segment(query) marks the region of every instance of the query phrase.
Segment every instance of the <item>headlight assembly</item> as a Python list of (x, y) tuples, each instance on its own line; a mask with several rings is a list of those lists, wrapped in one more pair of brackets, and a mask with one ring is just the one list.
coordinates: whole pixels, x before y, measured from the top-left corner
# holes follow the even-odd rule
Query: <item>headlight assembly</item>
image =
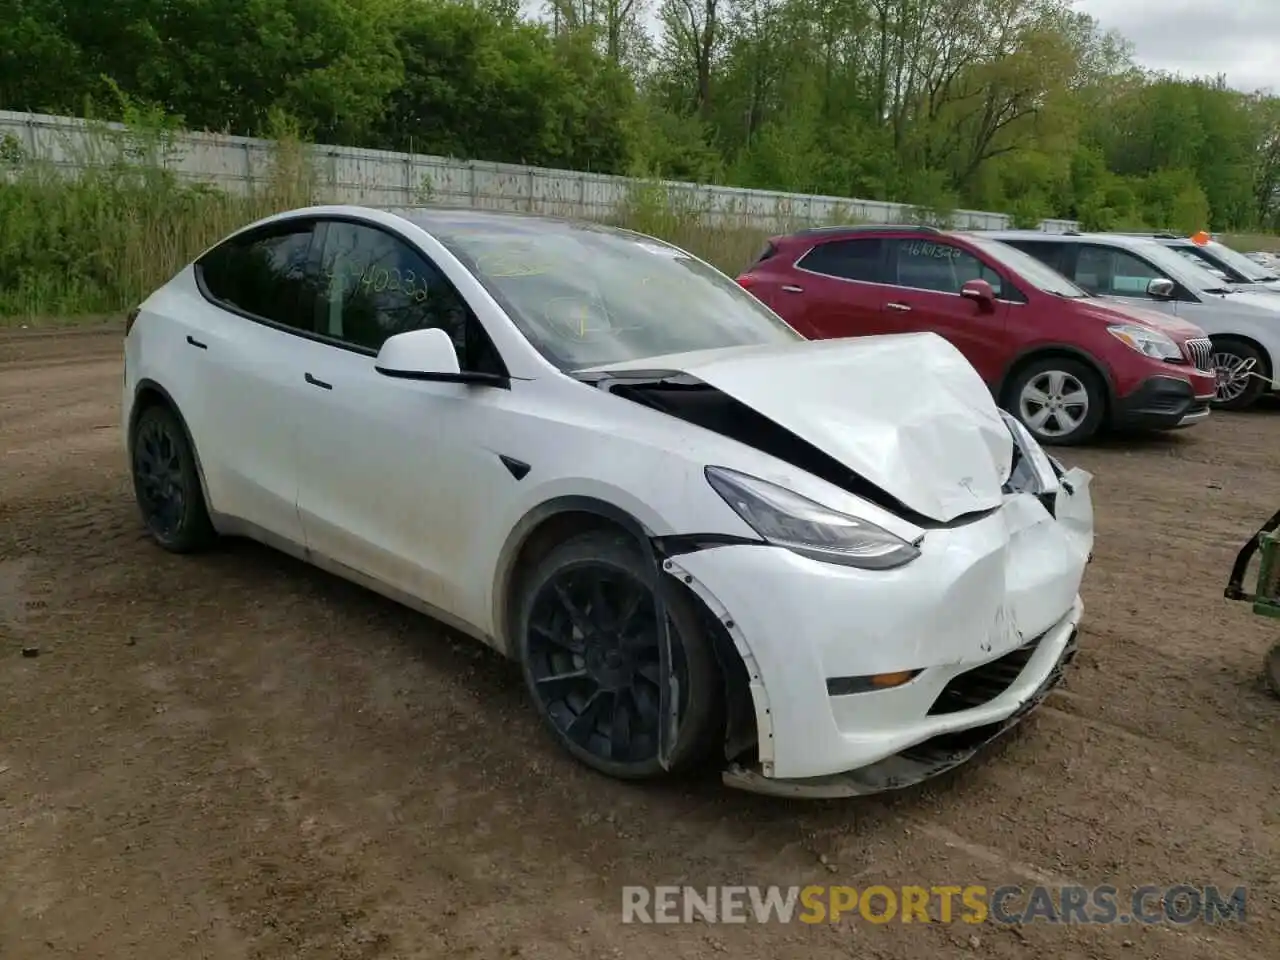
[(866, 569), (883, 570), (902, 566), (920, 555), (918, 547), (869, 521), (833, 510), (777, 485), (723, 467), (707, 466), (705, 472), (708, 482), (739, 516), (766, 541), (812, 559)]
[(1156, 330), (1132, 324), (1116, 324), (1108, 327), (1108, 332), (1134, 350), (1155, 359), (1179, 361), (1184, 359), (1178, 345), (1168, 336)]
[(1014, 460), (1007, 486), (1010, 490), (1029, 493), (1039, 496), (1056, 493), (1059, 486), (1059, 477), (1066, 471), (1055, 468), (1055, 463), (1020, 421), (1010, 413), (1002, 410), (1001, 414), (1014, 440), (1015, 449)]

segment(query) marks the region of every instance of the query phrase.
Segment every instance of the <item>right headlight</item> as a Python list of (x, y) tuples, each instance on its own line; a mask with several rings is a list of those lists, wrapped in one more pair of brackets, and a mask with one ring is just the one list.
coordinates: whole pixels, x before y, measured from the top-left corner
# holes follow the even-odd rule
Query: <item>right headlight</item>
[(1016, 454), (1007, 486), (1012, 490), (1040, 495), (1057, 493), (1060, 477), (1065, 470), (1055, 468), (1055, 462), (1019, 420), (1007, 411), (1001, 410), (1001, 415), (1014, 440)]
[(1182, 360), (1183, 356), (1179, 347), (1170, 337), (1156, 330), (1133, 324), (1116, 324), (1108, 327), (1108, 332), (1134, 350), (1152, 358), (1163, 360)]
[(866, 569), (881, 570), (902, 566), (920, 555), (917, 546), (869, 521), (833, 510), (778, 485), (723, 467), (707, 466), (705, 472), (708, 482), (735, 512), (766, 541), (812, 559)]

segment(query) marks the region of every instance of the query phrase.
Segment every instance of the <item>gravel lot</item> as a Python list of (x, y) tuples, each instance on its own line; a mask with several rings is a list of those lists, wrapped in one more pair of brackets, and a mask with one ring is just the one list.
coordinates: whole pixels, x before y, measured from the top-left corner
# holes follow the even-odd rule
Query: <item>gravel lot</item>
[[(830, 957), (1269, 958), (1280, 956), (1280, 705), (1262, 689), (1260, 662), (1276, 628), (1220, 595), (1236, 546), (1280, 505), (1280, 407), (1214, 419), (1182, 434), (1113, 442), (1062, 457), (1093, 471), (1099, 540), (1086, 581), (1082, 648), (1063, 689), (1000, 746), (959, 772), (921, 789), (863, 801), (815, 804), (769, 800), (726, 790), (715, 778), (653, 789), (610, 782), (574, 764), (539, 730), (513, 665), (384, 600), (251, 543), (230, 543), (198, 559), (167, 556), (144, 540), (127, 481), (117, 420), (122, 367), (118, 332), (0, 333), (0, 607), (8, 596), (8, 627), (0, 626), (0, 957), (216, 958), (605, 957), (826, 959)], [(623, 884), (1028, 884), (1040, 881), (1131, 887), (1180, 883), (1249, 886), (1248, 923), (1157, 927), (964, 924), (622, 925)]]

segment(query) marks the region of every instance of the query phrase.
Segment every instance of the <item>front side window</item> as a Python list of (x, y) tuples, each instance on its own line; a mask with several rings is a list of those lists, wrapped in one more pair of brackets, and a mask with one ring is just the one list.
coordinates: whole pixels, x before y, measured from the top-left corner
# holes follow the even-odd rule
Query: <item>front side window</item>
[(219, 304), (293, 329), (310, 332), (315, 300), (315, 285), (308, 269), (313, 229), (310, 223), (268, 227), (232, 238), (206, 253), (197, 263), (197, 272), (205, 294)]
[(842, 279), (869, 282), (884, 282), (882, 260), (884, 241), (875, 237), (829, 241), (816, 245), (797, 262), (796, 266), (802, 270)]
[(484, 330), (460, 294), (428, 259), (405, 241), (385, 231), (366, 225), (342, 221), (325, 223), (319, 269), (320, 285), (316, 331), (331, 339), (376, 353), (389, 337), (416, 329), (439, 328), (448, 333), (455, 345), (462, 371), (501, 373), (501, 364)]
[(1155, 266), (1119, 248), (1084, 245), (1079, 250), (1076, 267), (1076, 282), (1090, 292), (1099, 295), (1139, 298), (1147, 298), (1147, 287), (1151, 280), (1165, 277)]
[(958, 295), (966, 282), (979, 279), (987, 281), (998, 298), (1002, 293), (1001, 277), (996, 272), (970, 253), (949, 243), (920, 239), (896, 241), (896, 279), (899, 286)]

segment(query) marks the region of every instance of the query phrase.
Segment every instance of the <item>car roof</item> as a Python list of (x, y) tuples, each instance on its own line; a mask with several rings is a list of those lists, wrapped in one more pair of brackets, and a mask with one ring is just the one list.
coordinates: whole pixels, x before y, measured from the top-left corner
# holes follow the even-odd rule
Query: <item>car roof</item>
[(526, 237), (557, 236), (586, 231), (648, 242), (655, 241), (669, 245), (667, 241), (621, 227), (580, 218), (514, 211), (499, 211), (441, 205), (424, 205), (409, 207), (388, 207), (379, 209), (408, 221), (435, 235), (464, 234), (488, 231), (518, 234)]
[(1008, 230), (982, 231), (981, 234), (997, 240), (1010, 239), (1034, 239), (1049, 242), (1080, 243), (1084, 242), (1139, 250), (1153, 246), (1163, 246), (1168, 245), (1151, 235), (1136, 235), (1105, 233), (1087, 233), (1081, 232), (1053, 233), (1037, 230)]

